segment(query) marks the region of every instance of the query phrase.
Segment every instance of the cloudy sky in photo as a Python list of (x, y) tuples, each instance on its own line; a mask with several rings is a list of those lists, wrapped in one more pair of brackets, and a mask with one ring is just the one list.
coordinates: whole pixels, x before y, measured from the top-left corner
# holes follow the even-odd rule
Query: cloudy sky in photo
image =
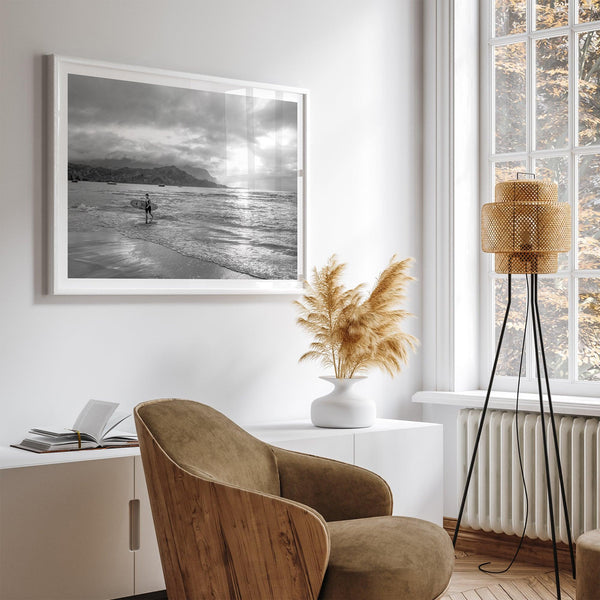
[(176, 166), (192, 173), (195, 168), (205, 168), (219, 182), (227, 185), (271, 189), (295, 189), (297, 162), (297, 103), (272, 99), (248, 98), (241, 95), (196, 90), (70, 74), (68, 84), (68, 126), (69, 162), (88, 164), (103, 161), (121, 161), (124, 167), (128, 161), (137, 166)]

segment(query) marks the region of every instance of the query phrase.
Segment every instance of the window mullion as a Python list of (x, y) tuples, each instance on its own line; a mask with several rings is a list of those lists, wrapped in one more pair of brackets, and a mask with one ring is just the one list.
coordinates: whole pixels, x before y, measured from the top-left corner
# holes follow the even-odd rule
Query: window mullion
[[(583, 155), (600, 154), (600, 145), (591, 145), (587, 146), (573, 147), (569, 143), (562, 148), (552, 149), (533, 150), (529, 153), (525, 151), (521, 152), (493, 154), (489, 155), (489, 162), (498, 162), (526, 160), (531, 154), (533, 158), (549, 158), (563, 156), (572, 153), (579, 156)], [(573, 115), (569, 114), (569, 134), (572, 136), (571, 132), (573, 119)], [(569, 101), (569, 111), (572, 112), (574, 110)]]
[[(489, 101), (486, 109), (489, 113), (484, 112), (487, 131), (485, 147), (489, 157), (496, 153), (495, 131), (496, 92), (495, 87), (495, 47), (488, 43), (486, 47), (487, 54), (486, 61), (485, 85), (489, 95)], [(484, 261), (486, 275), (485, 316), (485, 338), (488, 342), (485, 349), (485, 364), (491, 366), (493, 349), (495, 345), (495, 284), (492, 269), (490, 269), (490, 257), (486, 255)], [(487, 196), (483, 198), (483, 203), (490, 202), (490, 190), (494, 190), (495, 178), (495, 169), (493, 163), (487, 163), (488, 180), (489, 184), (486, 190)], [(490, 2), (489, 18), (487, 20), (487, 40), (490, 41), (495, 32), (495, 11), (493, 6)], [(482, 380), (480, 373), (480, 381)]]
[(578, 285), (578, 278), (571, 273), (569, 284), (569, 356), (568, 361), (569, 377), (568, 379), (570, 383), (576, 383), (578, 379), (578, 371), (577, 367), (578, 361), (578, 324), (577, 313)]
[(586, 22), (578, 24), (572, 26), (572, 29), (577, 32), (582, 33), (591, 32), (600, 29), (600, 21), (593, 21), (589, 22)]
[[(583, 155), (592, 154), (596, 154), (600, 153), (600, 145), (588, 145), (584, 146), (575, 146), (572, 148), (572, 152), (579, 156)], [(573, 118), (576, 122), (578, 121), (578, 104), (576, 104), (574, 108), (574, 112), (577, 118)], [(574, 63), (578, 65), (578, 60), (574, 59)], [(578, 136), (578, 130), (576, 125), (575, 131)], [(576, 85), (578, 85), (578, 81), (576, 79)]]
[[(529, 172), (535, 172), (535, 166), (532, 153), (535, 149), (536, 131), (536, 51), (535, 42), (532, 36), (534, 30), (535, 20), (535, 0), (527, 0), (527, 30), (526, 53), (527, 103), (527, 110), (526, 115), (527, 121), (527, 167)], [(526, 337), (526, 370), (525, 379), (529, 381), (533, 380), (535, 375), (535, 363), (533, 337), (531, 334), (531, 328), (532, 318), (530, 318), (528, 325), (529, 331)]]
[(572, 26), (564, 26), (538, 30), (529, 32), (517, 33), (496, 37), (490, 38), (488, 43), (493, 46), (500, 46), (525, 41), (530, 38), (537, 39), (545, 39), (554, 37), (565, 36), (571, 31), (584, 32), (594, 31), (600, 28), (600, 21), (588, 22)]
[(569, 5), (569, 21), (570, 25), (569, 42), (569, 156), (569, 198), (572, 214), (572, 232), (570, 264), (569, 307), (569, 334), (568, 338), (569, 350), (569, 382), (575, 384), (578, 380), (578, 310), (578, 283), (576, 272), (578, 265), (578, 197), (577, 187), (578, 177), (578, 159), (573, 151), (578, 143), (578, 36), (573, 27), (576, 21), (577, 11), (577, 2), (571, 1)]
[(526, 117), (528, 121), (527, 126), (527, 141), (528, 169), (532, 172), (532, 153), (535, 148), (536, 132), (536, 71), (535, 67), (536, 61), (536, 49), (535, 42), (530, 36), (526, 44), (526, 65), (527, 93), (527, 108)]
[(535, 29), (535, 0), (526, 0), (526, 31), (528, 38)]

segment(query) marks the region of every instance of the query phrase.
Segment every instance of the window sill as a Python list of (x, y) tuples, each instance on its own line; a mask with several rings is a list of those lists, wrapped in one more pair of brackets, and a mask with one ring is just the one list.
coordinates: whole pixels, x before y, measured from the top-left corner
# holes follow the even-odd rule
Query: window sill
[[(455, 406), (466, 408), (483, 408), (486, 392), (482, 390), (472, 390), (474, 391), (456, 392), (422, 391), (415, 393), (411, 401), (418, 403)], [(600, 417), (600, 399), (588, 397), (570, 396), (562, 396), (552, 394), (552, 401), (554, 412), (560, 414)], [(515, 410), (515, 392), (491, 392), (489, 409), (506, 410)], [(539, 412), (539, 399), (537, 394), (520, 393), (519, 410)]]

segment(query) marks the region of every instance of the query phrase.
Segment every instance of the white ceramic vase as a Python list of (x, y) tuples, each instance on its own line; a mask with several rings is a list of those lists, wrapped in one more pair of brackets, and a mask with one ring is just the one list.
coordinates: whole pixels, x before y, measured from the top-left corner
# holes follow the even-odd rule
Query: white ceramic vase
[(311, 419), (314, 426), (329, 428), (361, 428), (373, 426), (376, 418), (376, 406), (374, 401), (366, 398), (355, 392), (354, 385), (367, 377), (339, 378), (324, 376), (320, 378), (333, 384), (334, 388), (330, 393), (314, 400), (311, 405)]

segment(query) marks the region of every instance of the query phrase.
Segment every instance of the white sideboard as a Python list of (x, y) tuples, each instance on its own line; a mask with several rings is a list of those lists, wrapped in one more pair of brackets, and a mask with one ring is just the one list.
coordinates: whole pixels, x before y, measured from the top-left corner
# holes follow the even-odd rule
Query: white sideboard
[[(0, 448), (0, 600), (107, 600), (164, 589), (164, 584), (141, 461), (138, 449), (115, 449), (39, 455), (11, 448)], [(388, 480), (394, 495), (394, 514), (414, 516), (442, 524), (443, 470), (442, 425), (379, 419), (373, 427), (366, 429), (321, 429), (303, 421), (248, 426), (247, 430), (260, 439), (277, 446), (356, 464), (376, 472)], [(139, 519), (131, 520), (139, 508)]]

